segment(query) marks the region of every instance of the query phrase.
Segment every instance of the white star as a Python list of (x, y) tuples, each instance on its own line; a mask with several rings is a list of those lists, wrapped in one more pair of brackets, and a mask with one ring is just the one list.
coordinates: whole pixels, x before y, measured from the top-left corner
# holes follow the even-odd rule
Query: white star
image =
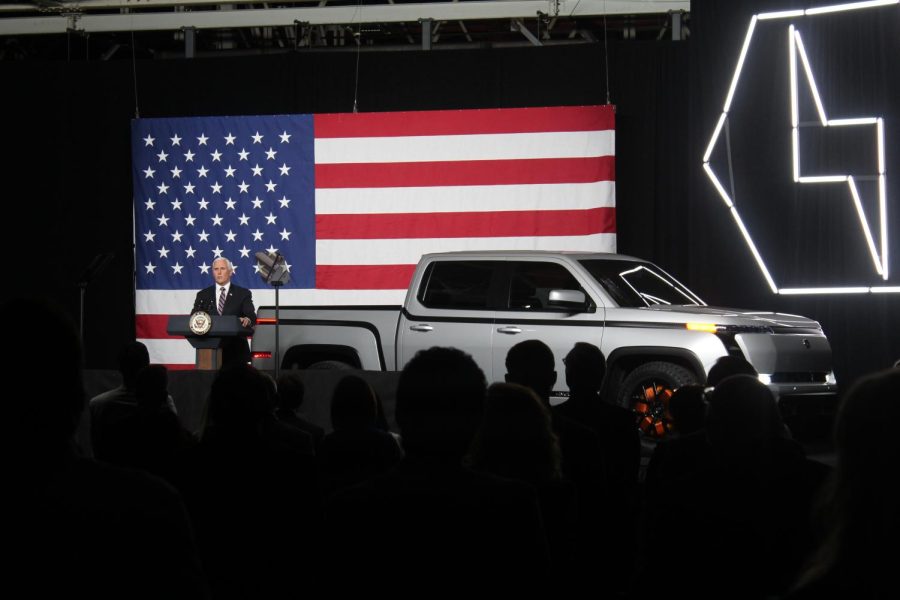
[(287, 272), (290, 272), (291, 268), (291, 265), (285, 260), (284, 266), (285, 264), (285, 270), (286, 268)]
[(282, 240), (289, 241), (290, 239), (291, 232), (288, 232), (285, 227), (280, 233), (281, 237)]
[(209, 202), (204, 199), (206, 198), (201, 198), (201, 202), (198, 202), (199, 208), (201, 210), (207, 210), (207, 205), (208, 207)]
[(266, 249), (269, 254), (274, 254), (279, 250), (271, 245), (270, 246), (270, 247)]
[(168, 222), (169, 218), (164, 215), (158, 218), (159, 225), (160, 227), (165, 226), (167, 227)]
[(238, 265), (233, 265), (233, 273), (236, 273), (238, 269)]
[(256, 166), (251, 168), (252, 171), (254, 176), (261, 176), (262, 172), (263, 169), (258, 164), (254, 165)]
[(281, 208), (288, 208), (289, 206), (290, 200), (285, 197), (287, 196), (283, 196), (279, 201), (280, 205), (281, 203)]
[(152, 168), (148, 166), (146, 170), (143, 171), (145, 175), (145, 178), (153, 178), (155, 172)]
[(270, 179), (268, 183), (264, 185), (266, 185), (267, 191), (272, 192), (274, 192), (277, 185)]
[(148, 146), (152, 147), (155, 140), (149, 133), (146, 138), (142, 138), (145, 143), (145, 147), (149, 147)]
[(249, 188), (249, 184), (246, 184), (243, 180), (240, 185), (239, 183), (239, 188), (241, 193), (247, 193)]
[(198, 142), (198, 145), (206, 145), (209, 138), (203, 133), (200, 134), (202, 135), (197, 138)]
[(204, 178), (206, 177), (209, 170), (203, 166), (201, 166), (201, 168), (197, 170), (198, 172), (199, 177)]
[(239, 160), (248, 160), (248, 158), (249, 152), (242, 148), (242, 150), (238, 153), (239, 157)]
[(196, 250), (191, 247), (193, 246), (189, 246), (186, 250), (185, 248), (186, 256), (189, 258), (194, 258), (194, 254), (196, 253)]
[(226, 208), (226, 209), (230, 210), (234, 210), (234, 205), (235, 207), (236, 202), (229, 197), (229, 199), (225, 202)]
[(258, 263), (255, 263), (253, 266), (255, 271), (257, 274), (260, 273), (260, 268)]
[(241, 217), (239, 217), (240, 225), (244, 226), (248, 225), (249, 219), (243, 212)]
[(176, 134), (171, 138), (170, 137), (173, 146), (181, 145), (180, 144), (181, 138)]
[(155, 206), (155, 202), (153, 202), (153, 201), (149, 199), (145, 202), (146, 210), (153, 210)]
[(251, 136), (253, 138), (253, 142), (254, 144), (261, 143), (263, 136), (259, 134), (258, 130), (255, 135)]
[(172, 266), (174, 274), (181, 274), (181, 270), (184, 268), (177, 262)]
[(222, 187), (218, 182), (216, 182), (210, 186), (212, 190), (212, 193), (217, 194), (218, 192), (219, 194)]
[(266, 150), (266, 155), (268, 160), (274, 160), (277, 153), (271, 146), (267, 152)]
[(182, 202), (176, 198), (175, 200), (171, 202), (171, 204), (173, 208), (173, 210), (181, 210), (181, 208)]
[(261, 241), (262, 238), (264, 234), (257, 229), (255, 232), (253, 232), (254, 241)]
[(267, 221), (267, 224), (275, 224), (276, 222), (277, 217), (270, 211), (269, 215), (265, 217)]
[(163, 151), (161, 151), (158, 155), (157, 153), (158, 158), (158, 162), (166, 162), (166, 161), (168, 154), (167, 154)]
[(233, 168), (229, 165), (225, 170), (226, 177), (233, 177), (234, 175), (235, 169)]
[(224, 138), (226, 141), (226, 145), (233, 145), (236, 138), (229, 131), (229, 134)]
[(211, 155), (213, 162), (220, 161), (222, 154), (217, 151), (219, 150), (214, 150), (214, 151)]
[(157, 185), (160, 194), (166, 194), (169, 187), (167, 184), (163, 183), (158, 186)]
[(186, 194), (193, 194), (195, 186), (193, 184), (189, 183), (187, 185), (183, 186)]
[(199, 268), (202, 274), (206, 274), (209, 272), (210, 266), (205, 263), (205, 260), (204, 263), (200, 265), (199, 265), (198, 269)]
[(171, 173), (173, 178), (180, 178), (180, 175), (182, 171), (183, 170), (179, 169), (177, 166), (170, 170)]
[(165, 246), (162, 246), (158, 251), (160, 255), (160, 258), (167, 258), (169, 251)]
[(252, 202), (254, 210), (262, 207), (263, 201), (258, 198), (258, 195)]
[(181, 239), (183, 235), (177, 229), (176, 232), (172, 234), (171, 235), (173, 239), (173, 242), (181, 242)]
[(147, 271), (146, 270), (146, 274), (156, 274), (154, 273), (156, 266), (151, 263), (148, 263), (145, 267)]
[(193, 226), (196, 219), (189, 214), (188, 215), (185, 219), (186, 225), (189, 226)]
[(195, 155), (196, 154), (189, 150), (188, 152), (184, 154), (186, 163), (187, 162), (193, 162), (193, 159)]
[(222, 255), (223, 251), (222, 249), (221, 249), (217, 246), (213, 251), (215, 257), (218, 258)]
[(215, 226), (221, 226), (221, 222), (224, 219), (217, 214), (212, 218), (213, 224)]
[(281, 143), (289, 143), (289, 140), (292, 135), (293, 134), (288, 134), (285, 129), (285, 131), (279, 136), (281, 139)]
[(287, 166), (286, 163), (282, 163), (284, 164), (279, 168), (281, 172), (281, 175), (288, 176), (289, 172), (292, 167)]
[(248, 249), (245, 244), (239, 251), (242, 258), (248, 258), (249, 256), (250, 249)]
[(155, 238), (155, 234), (149, 231), (148, 232), (143, 234), (145, 237), (145, 242), (153, 242)]
[(202, 230), (198, 235), (199, 241), (206, 242), (208, 241), (209, 234), (207, 234), (204, 229), (203, 232)]
[(229, 242), (234, 242), (237, 234), (233, 233), (230, 229), (229, 231), (226, 235), (226, 241)]

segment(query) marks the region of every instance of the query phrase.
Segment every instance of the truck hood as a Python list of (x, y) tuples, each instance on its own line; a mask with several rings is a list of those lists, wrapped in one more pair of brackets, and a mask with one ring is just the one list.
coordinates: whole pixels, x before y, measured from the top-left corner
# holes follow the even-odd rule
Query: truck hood
[(773, 312), (705, 306), (680, 306), (659, 305), (635, 310), (658, 314), (666, 320), (702, 320), (724, 325), (782, 328), (821, 329), (818, 322), (803, 316)]

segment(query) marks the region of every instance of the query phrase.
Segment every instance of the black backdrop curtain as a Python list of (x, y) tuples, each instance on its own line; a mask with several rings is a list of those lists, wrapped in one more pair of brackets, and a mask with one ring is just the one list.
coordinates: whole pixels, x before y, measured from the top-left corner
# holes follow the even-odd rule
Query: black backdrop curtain
[[(690, 41), (618, 42), (619, 32), (610, 31), (609, 76), (611, 101), (617, 106), (617, 219), (619, 251), (657, 261), (713, 304), (748, 306), (796, 312), (820, 319), (832, 341), (839, 377), (844, 381), (900, 357), (900, 345), (893, 334), (900, 320), (895, 296), (789, 298), (772, 296), (699, 164), (719, 112), (749, 17), (761, 3), (693, 1)], [(88, 289), (85, 320), (88, 366), (112, 368), (117, 348), (133, 336), (131, 191), (128, 123), (136, 111), (131, 61), (75, 61), (0, 63), (0, 79), (3, 83), (3, 255), (7, 260), (7, 286), (37, 287), (60, 298), (77, 315), (77, 278), (94, 255), (114, 251), (117, 259)], [(602, 43), (567, 46), (446, 51), (364, 52), (359, 58), (359, 111), (447, 109), (592, 104), (606, 102), (605, 56)], [(138, 103), (141, 117), (352, 111), (356, 57), (353, 52), (305, 52), (270, 55), (137, 62)], [(827, 244), (803, 249), (827, 262), (842, 261), (840, 248)], [(765, 166), (744, 160), (752, 168), (736, 178), (736, 184), (765, 180)], [(790, 256), (777, 267), (785, 279), (807, 272)], [(759, 233), (772, 244), (786, 243), (786, 233), (774, 227)], [(879, 94), (896, 97), (895, 75), (886, 72)], [(740, 102), (774, 102), (775, 92), (760, 85), (757, 96)], [(826, 215), (815, 215), (803, 227), (839, 227)], [(892, 30), (889, 22), (876, 37), (889, 44)], [(749, 147), (739, 151), (764, 156), (775, 151)], [(787, 191), (789, 201), (797, 203), (796, 192)], [(891, 131), (897, 119), (887, 114)], [(752, 131), (759, 123), (743, 124)], [(803, 240), (803, 232), (789, 234)]]

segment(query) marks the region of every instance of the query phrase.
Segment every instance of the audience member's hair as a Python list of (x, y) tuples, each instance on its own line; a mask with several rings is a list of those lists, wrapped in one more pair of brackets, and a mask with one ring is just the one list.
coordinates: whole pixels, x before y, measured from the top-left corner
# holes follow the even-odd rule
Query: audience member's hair
[(682, 435), (686, 435), (703, 429), (705, 425), (707, 407), (703, 386), (697, 385), (683, 385), (673, 393), (668, 406), (676, 431)]
[(125, 387), (129, 389), (134, 389), (136, 385), (139, 371), (150, 364), (149, 352), (146, 345), (138, 341), (127, 343), (120, 351), (118, 357), (119, 370), (122, 375)]
[(331, 414), (332, 426), (336, 430), (372, 428), (376, 426), (377, 412), (376, 400), (374, 391), (369, 383), (358, 376), (352, 375), (343, 378), (339, 381), (333, 393), (331, 405)]
[(137, 403), (141, 410), (152, 412), (167, 407), (168, 393), (168, 373), (166, 367), (162, 365), (148, 365), (137, 374), (135, 390)]
[(755, 377), (748, 375), (734, 375), (719, 382), (710, 394), (709, 405), (707, 411), (707, 435), (712, 446), (721, 455), (740, 460), (758, 458), (770, 445), (773, 440), (784, 436), (784, 426), (772, 391)]
[(727, 378), (734, 375), (748, 375), (754, 377), (758, 377), (758, 372), (748, 361), (743, 358), (728, 355), (720, 357), (711, 368), (707, 376), (706, 387), (714, 387)]
[(251, 429), (257, 426), (264, 416), (270, 412), (267, 384), (264, 377), (253, 367), (241, 365), (223, 369), (217, 376), (212, 385), (207, 408), (207, 427), (237, 431)]
[(534, 390), (543, 401), (548, 400), (556, 379), (555, 362), (552, 350), (543, 341), (533, 339), (521, 342), (515, 345), (508, 351), (505, 361), (507, 372), (507, 381), (527, 386)]
[(290, 371), (285, 371), (279, 377), (277, 381), (277, 391), (279, 407), (281, 410), (292, 411), (299, 409), (303, 402), (305, 393), (305, 387), (298, 373)]
[(601, 350), (595, 345), (584, 342), (577, 342), (564, 359), (566, 379), (570, 391), (596, 392), (600, 390), (606, 371), (606, 360)]

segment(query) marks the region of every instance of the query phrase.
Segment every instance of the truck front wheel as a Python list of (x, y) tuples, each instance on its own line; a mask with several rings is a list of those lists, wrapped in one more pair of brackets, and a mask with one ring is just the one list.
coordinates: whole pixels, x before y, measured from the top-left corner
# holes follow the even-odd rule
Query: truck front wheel
[(672, 419), (668, 407), (669, 401), (674, 391), (683, 385), (698, 383), (697, 378), (691, 371), (677, 364), (661, 361), (655, 361), (639, 365), (625, 377), (620, 387), (617, 400), (620, 405), (633, 411), (638, 428), (646, 439), (658, 441), (664, 438), (673, 431)]

